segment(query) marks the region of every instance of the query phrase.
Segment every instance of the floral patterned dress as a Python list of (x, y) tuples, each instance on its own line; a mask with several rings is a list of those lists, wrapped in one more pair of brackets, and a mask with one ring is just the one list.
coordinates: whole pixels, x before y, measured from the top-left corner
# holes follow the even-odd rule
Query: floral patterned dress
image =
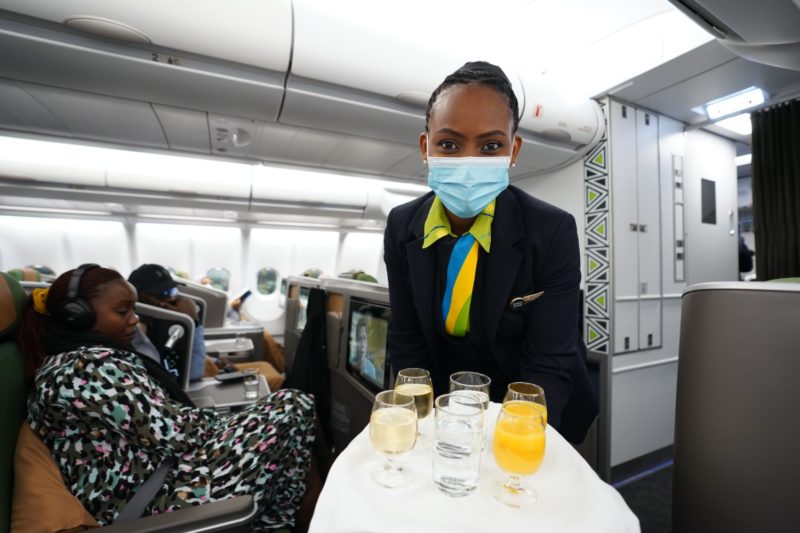
[(35, 389), (29, 401), (29, 421), (33, 430), (48, 446), (57, 463), (68, 488), (102, 525), (111, 523), (136, 490), (167, 457), (174, 457), (177, 463), (145, 513), (154, 514), (246, 494), (253, 495), (258, 505), (257, 530), (291, 526), (305, 488), (305, 479), (309, 470), (314, 436), (313, 398), (295, 390), (281, 390), (234, 414), (221, 414), (209, 409), (187, 407), (168, 398), (164, 390), (149, 376), (136, 355), (103, 347), (86, 347), (48, 357), (36, 376)]

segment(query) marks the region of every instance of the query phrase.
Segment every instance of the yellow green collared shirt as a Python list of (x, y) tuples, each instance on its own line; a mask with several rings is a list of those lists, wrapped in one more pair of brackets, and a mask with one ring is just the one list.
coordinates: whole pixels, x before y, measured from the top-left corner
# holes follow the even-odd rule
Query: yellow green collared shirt
[(488, 253), (491, 246), (491, 226), (494, 215), (495, 205), (494, 200), (478, 215), (468, 232), (461, 236), (454, 234), (441, 201), (435, 197), (424, 226), (423, 249), (431, 246), (440, 239), (448, 235), (457, 239), (451, 253), (448, 263), (446, 281), (441, 310), (445, 331), (451, 336), (464, 337), (469, 331), (469, 318), (477, 266), (479, 245)]
[[(422, 248), (428, 248), (441, 238), (448, 235), (456, 238), (460, 237), (452, 232), (450, 221), (447, 217), (444, 207), (438, 197), (435, 197), (424, 225), (424, 236)], [(472, 234), (475, 239), (488, 254), (490, 252), (491, 242), (491, 227), (495, 211), (496, 200), (493, 200), (476, 218), (468, 233)]]

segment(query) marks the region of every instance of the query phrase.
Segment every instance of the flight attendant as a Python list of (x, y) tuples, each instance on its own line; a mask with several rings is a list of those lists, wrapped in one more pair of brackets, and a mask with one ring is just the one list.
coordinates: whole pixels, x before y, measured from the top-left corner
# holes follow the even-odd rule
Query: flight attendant
[(549, 422), (572, 442), (580, 442), (597, 413), (597, 399), (585, 366), (585, 347), (578, 330), (580, 263), (577, 231), (573, 216), (508, 184), (510, 167), (514, 166), (523, 142), (517, 131), (519, 120), (518, 102), (507, 77), (499, 67), (485, 62), (469, 62), (447, 77), (431, 95), (426, 112), (426, 128), (418, 140), (432, 192), (390, 211), (384, 238), (384, 258), (387, 268), (392, 314), (389, 335), (389, 350), (393, 372), (409, 367), (424, 367), (431, 372), (436, 395), (447, 392), (449, 375), (456, 370), (475, 370), (492, 378), (491, 400), (501, 402), (508, 383), (521, 380), (538, 384), (545, 389)]

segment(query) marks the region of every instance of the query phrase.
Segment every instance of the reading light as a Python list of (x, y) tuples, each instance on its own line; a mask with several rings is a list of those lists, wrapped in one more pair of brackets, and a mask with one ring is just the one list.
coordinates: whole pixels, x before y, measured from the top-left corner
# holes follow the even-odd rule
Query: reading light
[(765, 102), (765, 95), (762, 89), (755, 87), (749, 87), (749, 88), (713, 101), (706, 105), (706, 113), (711, 120), (728, 115), (756, 106)]

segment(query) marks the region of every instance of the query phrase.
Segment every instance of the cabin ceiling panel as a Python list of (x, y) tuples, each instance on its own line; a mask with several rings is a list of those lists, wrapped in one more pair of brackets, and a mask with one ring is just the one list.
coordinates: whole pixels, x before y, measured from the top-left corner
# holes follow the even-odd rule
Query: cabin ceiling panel
[(296, 128), (296, 133), (291, 140), (282, 155), (281, 160), (294, 163), (311, 165), (316, 166), (323, 166), (332, 153), (344, 142), (346, 136), (337, 133), (308, 129)]
[(612, 96), (631, 102), (635, 102), (652, 95), (668, 90), (672, 85), (702, 74), (731, 61), (738, 57), (714, 40), (638, 76), (634, 78), (630, 84), (622, 89), (614, 92)]
[(65, 127), (55, 115), (22, 88), (14, 81), (0, 78), (0, 127), (11, 129), (44, 133), (65, 133)]
[(427, 171), (425, 166), (422, 161), (422, 156), (418, 148), (415, 147), (409, 155), (400, 160), (389, 168), (385, 173), (386, 176), (397, 177), (419, 181), (427, 181)]
[(268, 161), (281, 161), (285, 159), (287, 150), (293, 141), (299, 130), (295, 127), (275, 123), (263, 122), (258, 121), (253, 141), (247, 148), (247, 154), (250, 158)]
[(751, 86), (761, 87), (771, 95), (781, 92), (784, 86), (795, 83), (800, 79), (800, 73), (755, 63), (738, 58), (707, 71), (670, 86), (661, 91), (635, 101), (638, 104), (689, 123), (706, 121), (706, 116), (694, 113), (691, 109), (705, 104), (710, 101)]
[(324, 163), (324, 166), (382, 175), (399, 161), (417, 152), (419, 148), (371, 139), (356, 137), (349, 137), (335, 149)]
[(208, 154), (210, 150), (210, 141), (208, 119), (207, 114), (203, 112), (161, 105), (153, 103), (152, 107), (162, 127), (170, 149)]
[(578, 154), (574, 151), (547, 146), (531, 139), (523, 138), (522, 146), (516, 161), (516, 167), (512, 168), (510, 172), (510, 178), (512, 181), (519, 178), (558, 167), (578, 157)]
[(166, 149), (168, 147), (161, 125), (149, 104), (140, 102), (31, 84), (20, 84), (30, 95), (60, 119), (66, 128), (68, 133), (77, 137)]

